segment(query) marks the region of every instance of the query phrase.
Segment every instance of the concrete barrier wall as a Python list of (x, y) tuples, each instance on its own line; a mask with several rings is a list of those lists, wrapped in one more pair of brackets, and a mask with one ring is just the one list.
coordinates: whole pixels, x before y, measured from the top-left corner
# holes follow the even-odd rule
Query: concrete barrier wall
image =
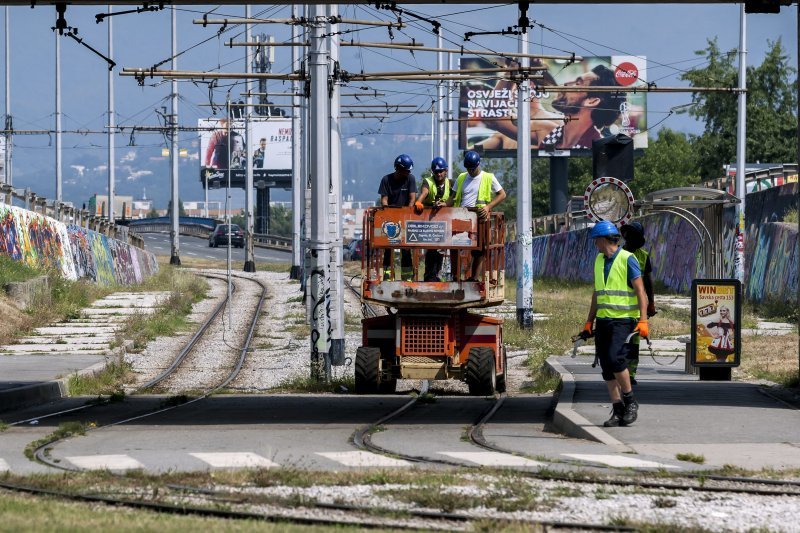
[[(772, 222), (794, 204), (799, 184), (794, 183), (747, 195), (747, 232), (745, 256), (746, 268), (744, 295), (749, 301), (760, 302), (770, 299), (789, 303), (795, 301), (798, 289), (798, 233), (796, 224)], [(675, 215), (661, 213), (643, 217), (648, 248), (653, 254), (654, 279), (677, 293), (689, 294), (693, 278), (699, 277), (697, 270), (699, 259), (700, 239), (690, 224)], [(533, 278), (547, 277), (576, 281), (591, 282), (594, 261), (597, 251), (589, 237), (589, 229), (537, 237), (533, 239)], [(734, 234), (735, 211), (731, 208), (724, 211), (725, 225), (723, 249), (725, 250), (724, 267), (729, 276), (733, 276)], [(516, 243), (507, 243), (506, 264), (506, 277), (516, 277)]]
[(34, 212), (0, 203), (0, 252), (14, 259), (24, 262), (32, 267), (59, 270), (67, 280), (88, 279), (107, 286), (114, 283), (125, 285), (140, 283), (159, 268), (153, 254), (94, 231), (75, 225), (68, 225)]

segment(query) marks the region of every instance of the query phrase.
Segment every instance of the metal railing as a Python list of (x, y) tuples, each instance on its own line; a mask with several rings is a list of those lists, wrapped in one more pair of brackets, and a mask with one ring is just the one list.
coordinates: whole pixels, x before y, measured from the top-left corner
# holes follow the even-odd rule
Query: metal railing
[(18, 200), (24, 208), (35, 213), (50, 217), (63, 223), (77, 225), (129, 244), (144, 250), (144, 240), (138, 235), (130, 231), (127, 227), (118, 225), (105, 218), (94, 216), (88, 210), (76, 208), (66, 203), (48, 199), (38, 195), (29, 188), (17, 189), (7, 184), (0, 184), (0, 198), (6, 205), (14, 206), (14, 200)]

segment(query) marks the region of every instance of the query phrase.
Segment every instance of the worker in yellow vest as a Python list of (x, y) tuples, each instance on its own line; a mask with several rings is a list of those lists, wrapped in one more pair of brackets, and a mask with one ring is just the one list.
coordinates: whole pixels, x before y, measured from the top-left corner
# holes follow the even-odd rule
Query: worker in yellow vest
[[(482, 220), (486, 220), (493, 209), (506, 198), (506, 194), (501, 185), (493, 173), (482, 171), (480, 154), (471, 150), (464, 154), (464, 165), (466, 172), (460, 174), (457, 178), (455, 186), (455, 195), (451, 204), (457, 207), (478, 207), (478, 215)], [(467, 281), (477, 281), (482, 274), (483, 264), (485, 259), (482, 251), (472, 251), (473, 258), (472, 275)]]
[(619, 246), (620, 234), (615, 225), (608, 221), (601, 221), (592, 228), (590, 235), (599, 251), (594, 263), (594, 291), (588, 317), (581, 336), (595, 336), (596, 352), (613, 406), (611, 418), (603, 424), (607, 427), (628, 426), (637, 420), (639, 406), (633, 395), (626, 359), (631, 346), (627, 338), (636, 330), (641, 337), (649, 338), (649, 328), (646, 316), (648, 303), (638, 262), (634, 255)]
[[(447, 177), (448, 164), (443, 157), (435, 157), (431, 163), (431, 176), (423, 179), (420, 189), (420, 193), (415, 204), (415, 211), (420, 214), (425, 207), (437, 208), (446, 206), (452, 195), (451, 184)], [(425, 252), (425, 271), (423, 279), (426, 282), (435, 282), (440, 281), (439, 275), (444, 259), (442, 250), (430, 249)]]
[[(631, 253), (636, 257), (641, 271), (644, 287), (648, 300), (647, 315), (648, 319), (656, 315), (652, 274), (652, 266), (649, 252), (643, 248), (646, 241), (642, 224), (637, 221), (633, 221), (621, 227), (620, 231), (625, 241), (623, 249)], [(630, 378), (633, 385), (637, 385), (636, 376), (639, 362), (640, 340), (638, 335), (631, 341), (632, 345), (627, 357)]]

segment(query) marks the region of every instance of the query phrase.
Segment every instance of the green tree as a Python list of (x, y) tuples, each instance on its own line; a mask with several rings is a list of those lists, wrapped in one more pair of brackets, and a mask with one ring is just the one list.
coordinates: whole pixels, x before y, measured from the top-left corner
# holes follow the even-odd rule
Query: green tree
[[(769, 50), (761, 65), (747, 67), (747, 157), (748, 161), (781, 162), (794, 161), (796, 148), (796, 81), (791, 81), (796, 72), (790, 65), (780, 39), (769, 43)], [(721, 176), (722, 165), (735, 161), (738, 110), (736, 94), (727, 92), (693, 93), (691, 108), (687, 112), (705, 123), (705, 131), (692, 143), (697, 155), (700, 176), (705, 180)], [(704, 67), (684, 73), (681, 78), (690, 82), (692, 87), (737, 87), (737, 51), (721, 52), (716, 39), (708, 41), (708, 47), (695, 53), (708, 59)]]
[(151, 218), (157, 218), (159, 217), (159, 213), (156, 209), (151, 207), (151, 209), (147, 212), (146, 217), (146, 218), (150, 219)]
[(695, 152), (690, 139), (685, 134), (663, 127), (655, 140), (651, 140), (643, 156), (635, 161), (634, 181), (630, 184), (634, 197), (638, 198), (652, 191), (669, 188), (687, 186), (698, 183), (700, 179), (698, 171), (698, 157)]
[[(186, 215), (186, 214), (184, 206), (182, 200), (179, 199), (178, 212), (179, 210), (179, 217), (187, 216)], [(167, 216), (168, 214), (168, 217), (172, 210), (172, 209), (171, 199), (168, 203), (167, 212)]]

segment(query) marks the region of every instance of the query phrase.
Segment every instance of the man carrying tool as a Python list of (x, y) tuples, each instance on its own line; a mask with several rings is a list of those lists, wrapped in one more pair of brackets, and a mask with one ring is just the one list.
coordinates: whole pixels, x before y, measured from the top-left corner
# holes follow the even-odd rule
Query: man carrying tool
[(615, 225), (608, 221), (601, 221), (592, 228), (590, 235), (599, 251), (594, 264), (594, 283), (595, 287), (587, 320), (581, 336), (595, 335), (596, 351), (612, 404), (612, 415), (604, 424), (605, 428), (630, 425), (638, 418), (638, 404), (633, 394), (625, 356), (631, 348), (628, 338), (635, 330), (643, 337), (649, 338), (648, 322), (646, 316), (648, 303), (638, 262), (633, 255), (619, 246), (620, 234)]
[[(478, 207), (478, 215), (481, 220), (487, 220), (492, 210), (506, 198), (506, 194), (495, 175), (481, 170), (481, 156), (475, 151), (469, 150), (464, 155), (464, 166), (467, 172), (462, 173), (457, 177), (455, 196), (450, 204), (456, 207)], [(481, 273), (485, 258), (482, 251), (473, 251), (472, 275), (467, 281), (478, 281), (478, 277)]]
[[(437, 208), (446, 206), (451, 196), (451, 185), (447, 177), (448, 164), (443, 157), (435, 157), (431, 163), (431, 177), (424, 178), (421, 185), (420, 194), (415, 204), (415, 212), (421, 213), (425, 206)], [(439, 275), (444, 259), (441, 250), (428, 249), (425, 254), (425, 271), (423, 281), (428, 282), (440, 281)]]
[[(634, 221), (622, 226), (620, 231), (625, 241), (623, 249), (633, 254), (637, 260), (642, 274), (642, 278), (648, 301), (647, 312), (648, 319), (656, 314), (652, 276), (652, 267), (648, 251), (643, 248), (645, 241), (643, 225), (637, 221)], [(639, 357), (640, 339), (637, 334), (632, 341), (631, 347), (627, 357), (629, 374), (632, 386), (637, 384), (635, 377), (638, 369)]]

